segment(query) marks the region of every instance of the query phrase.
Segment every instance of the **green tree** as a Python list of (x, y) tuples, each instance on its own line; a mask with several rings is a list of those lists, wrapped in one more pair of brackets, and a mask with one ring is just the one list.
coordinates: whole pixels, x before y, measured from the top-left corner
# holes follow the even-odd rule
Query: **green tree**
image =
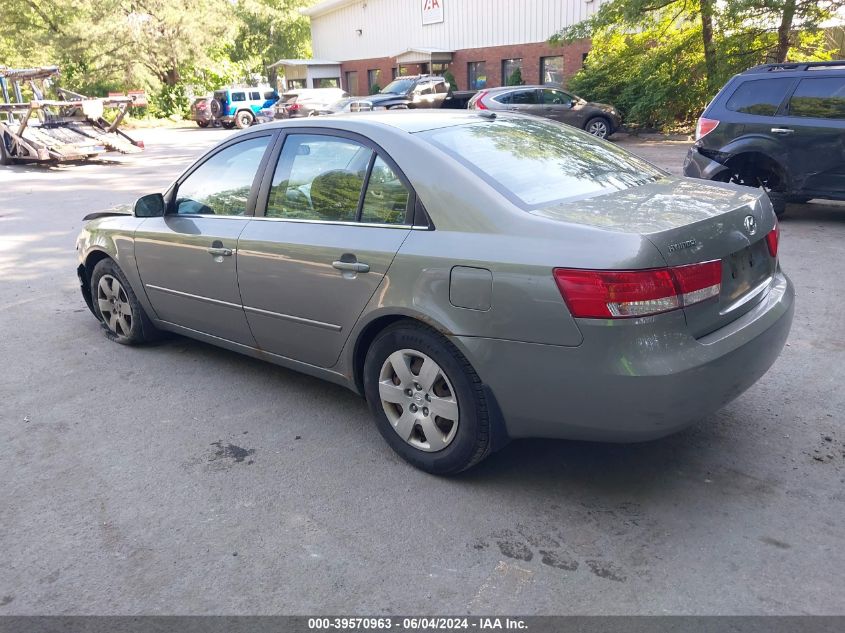
[(237, 0), (233, 6), (235, 15), (239, 23), (238, 31), (229, 48), (229, 56), (233, 61), (243, 63), (250, 72), (261, 75), (268, 73), (271, 84), (275, 85), (276, 69), (266, 69), (269, 65), (281, 59), (310, 57), (310, 28), (308, 19), (299, 12), (301, 8), (313, 4), (313, 0)]
[(569, 87), (586, 98), (613, 103), (619, 107), (629, 124), (663, 127), (694, 118), (730, 76), (756, 64), (772, 61), (828, 59), (831, 54), (825, 47), (821, 26), (845, 5), (845, 0), (822, 0), (816, 3), (805, 0), (732, 0), (728, 3), (708, 0), (609, 0), (589, 19), (556, 33), (551, 40), (558, 44), (588, 37), (593, 38), (593, 49), (584, 68), (570, 80)]

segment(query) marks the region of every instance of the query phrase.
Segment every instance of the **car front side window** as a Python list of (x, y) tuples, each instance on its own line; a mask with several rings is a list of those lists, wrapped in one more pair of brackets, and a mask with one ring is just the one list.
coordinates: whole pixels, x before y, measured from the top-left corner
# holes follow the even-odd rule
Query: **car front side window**
[(234, 216), (242, 216), (246, 214), (247, 203), (255, 176), (270, 140), (271, 136), (264, 136), (243, 141), (225, 148), (214, 155), (203, 163), (178, 185), (175, 203), (176, 214)]

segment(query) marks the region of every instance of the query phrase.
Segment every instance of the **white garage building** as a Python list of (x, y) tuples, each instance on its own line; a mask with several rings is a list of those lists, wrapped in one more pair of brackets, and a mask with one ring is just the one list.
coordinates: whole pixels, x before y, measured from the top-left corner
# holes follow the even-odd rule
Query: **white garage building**
[(310, 18), (314, 60), (284, 60), (276, 64), (290, 87), (316, 87), (341, 86), (351, 94), (369, 94), (374, 86), (383, 87), (396, 75), (423, 72), (450, 73), (460, 90), (497, 86), (520, 81), (527, 83), (563, 83), (580, 68), (589, 49), (589, 41), (584, 40), (565, 46), (550, 46), (547, 39), (562, 28), (587, 18), (596, 11), (602, 0), (324, 0), (302, 12)]

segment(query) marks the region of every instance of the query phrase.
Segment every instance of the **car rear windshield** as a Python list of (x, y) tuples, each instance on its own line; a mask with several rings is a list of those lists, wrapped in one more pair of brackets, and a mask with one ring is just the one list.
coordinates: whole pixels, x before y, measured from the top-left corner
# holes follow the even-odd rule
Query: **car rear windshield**
[(579, 130), (556, 123), (526, 117), (474, 123), (425, 131), (420, 135), (473, 171), (517, 205), (527, 209), (533, 209), (557, 202), (618, 191), (643, 184), (664, 176), (663, 172), (643, 160), (608, 142), (599, 140)]

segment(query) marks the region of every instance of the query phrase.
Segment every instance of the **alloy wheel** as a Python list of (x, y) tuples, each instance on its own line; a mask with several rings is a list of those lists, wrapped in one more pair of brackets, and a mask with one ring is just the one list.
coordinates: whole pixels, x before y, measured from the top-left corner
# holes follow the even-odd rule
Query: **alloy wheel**
[(97, 300), (99, 309), (108, 328), (114, 333), (120, 336), (129, 337), (132, 324), (132, 314), (128, 296), (116, 277), (106, 274), (101, 277), (97, 287)]
[(379, 375), (379, 395), (382, 407), (392, 427), (403, 440), (415, 448), (427, 452), (435, 452), (445, 449), (454, 439), (457, 433), (459, 421), (459, 408), (455, 391), (444, 371), (432, 358), (421, 352), (409, 349), (401, 349), (390, 354), (384, 362)]
[(587, 129), (587, 132), (599, 138), (606, 138), (608, 134), (608, 129), (607, 125), (603, 120), (597, 120), (590, 123)]

